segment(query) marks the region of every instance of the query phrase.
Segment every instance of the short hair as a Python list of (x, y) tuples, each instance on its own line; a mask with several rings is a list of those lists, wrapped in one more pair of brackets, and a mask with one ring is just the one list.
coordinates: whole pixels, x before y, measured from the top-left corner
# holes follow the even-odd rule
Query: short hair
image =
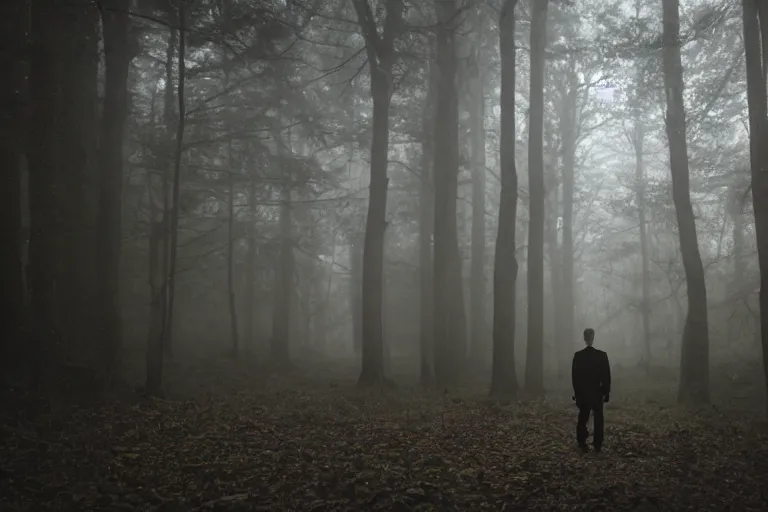
[(584, 341), (589, 342), (594, 340), (595, 333), (594, 329), (590, 328), (586, 328), (583, 333)]

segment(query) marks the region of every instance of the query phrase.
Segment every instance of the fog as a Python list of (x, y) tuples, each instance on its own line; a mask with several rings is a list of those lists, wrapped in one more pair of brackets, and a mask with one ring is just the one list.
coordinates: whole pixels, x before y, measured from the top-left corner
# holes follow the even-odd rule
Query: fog
[[(3, 337), (3, 431), (11, 441), (0, 458), (0, 503), (13, 509), (153, 509), (167, 505), (183, 510), (388, 510), (423, 509), (634, 510), (641, 504), (714, 510), (726, 503), (745, 511), (768, 506), (759, 484), (766, 476), (765, 414), (768, 404), (768, 303), (760, 298), (768, 271), (766, 85), (759, 27), (768, 15), (755, 0), (536, 0), (338, 0), (104, 0), (53, 8), (35, 0), (5, 0), (0, 58), (7, 73), (1, 129), (4, 304), (11, 317)], [(613, 381), (605, 390), (606, 448), (599, 461), (574, 452), (577, 390), (575, 353), (585, 348), (586, 329), (595, 329), (594, 347), (607, 353)], [(676, 483), (691, 445), (704, 472), (743, 474), (742, 486), (730, 495), (707, 485), (705, 473)], [(59, 444), (57, 431), (83, 450), (111, 450), (113, 462), (84, 463), (85, 455)], [(591, 499), (587, 480), (566, 484), (599, 462), (605, 475)], [(226, 470), (210, 485), (208, 468), (227, 453)], [(38, 492), (30, 492), (31, 469), (43, 465)], [(80, 478), (65, 467), (84, 465), (93, 471)], [(163, 462), (182, 452), (179, 469)], [(51, 491), (57, 471), (64, 491)], [(197, 476), (178, 476), (193, 465)]]

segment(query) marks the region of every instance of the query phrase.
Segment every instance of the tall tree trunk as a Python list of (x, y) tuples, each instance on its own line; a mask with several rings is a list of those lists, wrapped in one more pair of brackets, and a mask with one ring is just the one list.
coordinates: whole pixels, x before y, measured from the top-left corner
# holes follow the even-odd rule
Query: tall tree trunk
[[(746, 290), (744, 276), (746, 262), (744, 258), (745, 246), (745, 229), (744, 206), (746, 194), (740, 185), (742, 184), (737, 178), (728, 188), (725, 200), (724, 216), (722, 230), (720, 234), (720, 240), (724, 237), (728, 217), (732, 222), (733, 253), (732, 274), (728, 287), (728, 295), (732, 297), (743, 297)], [(732, 315), (727, 320), (728, 325), (727, 334), (729, 340), (733, 341), (739, 338), (739, 333), (743, 320)], [(759, 332), (759, 315), (749, 314), (756, 321), (756, 332)], [(758, 338), (755, 348), (760, 345)]]
[(145, 388), (148, 393), (156, 396), (161, 394), (163, 370), (163, 354), (164, 350), (163, 339), (163, 311), (166, 298), (164, 294), (166, 287), (166, 275), (162, 271), (165, 259), (166, 224), (162, 218), (155, 220), (157, 216), (151, 194), (152, 186), (150, 182), (150, 223), (148, 265), (148, 278), (150, 289), (150, 323), (147, 341), (146, 362), (146, 373)]
[(388, 168), (389, 110), (393, 88), (392, 72), (395, 58), (394, 41), (402, 29), (404, 4), (402, 0), (387, 0), (386, 5), (387, 14), (381, 35), (377, 29), (375, 19), (367, 0), (354, 0), (354, 5), (365, 42), (371, 78), (371, 94), (373, 102), (373, 127), (371, 150), (370, 192), (365, 233), (362, 275), (362, 367), (359, 385), (373, 385), (383, 381), (383, 321), (382, 316), (384, 245), (388, 183), (387, 172)]
[(256, 196), (255, 177), (252, 175), (250, 179), (248, 195), (249, 206), (248, 227), (248, 242), (246, 258), (245, 293), (245, 300), (244, 335), (246, 347), (246, 351), (256, 351), (255, 326), (254, 318), (256, 309), (255, 298), (256, 250), (256, 233), (255, 229), (256, 217)]
[(274, 137), (281, 163), (280, 214), (279, 222), (280, 228), (280, 253), (275, 270), (274, 293), (275, 300), (273, 310), (272, 324), (271, 357), (279, 365), (288, 365), (290, 361), (291, 306), (293, 291), (293, 276), (295, 267), (292, 234), (292, 216), (291, 209), (292, 176), (289, 170), (284, 168), (287, 159), (293, 156), (290, 141), (291, 133), (287, 134), (289, 138), (288, 147), (279, 132), (275, 132)]
[[(167, 154), (167, 167), (162, 174), (162, 229), (158, 256), (161, 260), (160, 271), (163, 277), (160, 290), (161, 300), (156, 303), (161, 317), (160, 342), (164, 351), (171, 358), (173, 354), (172, 337), (165, 333), (169, 309), (168, 286), (168, 278), (170, 263), (170, 232), (172, 203), (171, 186), (174, 162), (172, 149), (174, 140), (174, 134), (178, 126), (179, 120), (177, 116), (175, 103), (176, 95), (173, 88), (174, 64), (174, 57), (178, 44), (178, 31), (172, 26), (169, 31), (169, 38), (166, 50), (164, 104), (163, 119), (165, 130), (165, 139)], [(176, 17), (170, 9), (169, 18), (172, 25)]]
[(516, 79), (515, 36), (515, 8), (518, 0), (505, 0), (499, 22), (501, 62), (501, 138), (500, 142), (501, 188), (497, 239), (495, 251), (494, 276), (493, 354), (491, 395), (516, 395), (518, 386), (516, 374), (515, 351), (516, 293), (516, 283), (518, 267), (516, 256), (516, 219), (518, 192), (518, 182), (515, 161), (516, 136), (515, 113), (515, 83)]
[(352, 328), (353, 350), (356, 355), (361, 354), (363, 344), (362, 321), (363, 310), (362, 307), (362, 277), (363, 255), (363, 244), (364, 236), (359, 233), (353, 233), (350, 238), (350, 293), (349, 297)]
[(177, 86), (178, 114), (177, 130), (175, 140), (175, 146), (171, 209), (169, 213), (170, 229), (168, 247), (167, 304), (167, 312), (163, 328), (163, 344), (169, 351), (173, 344), (173, 323), (177, 260), (179, 215), (179, 203), (181, 180), (181, 165), (183, 154), (183, 141), (186, 117), (185, 98), (185, 80), (186, 68), (185, 64), (186, 52), (186, 10), (184, 2), (180, 2), (178, 9), (179, 30), (178, 67), (178, 82)]
[[(170, 186), (169, 176), (170, 166), (167, 166), (160, 179), (161, 183), (160, 200), (155, 204), (153, 178), (152, 174), (146, 174), (149, 211), (148, 284), (150, 289), (150, 314), (146, 353), (146, 368), (145, 387), (148, 393), (156, 395), (161, 394), (163, 367), (163, 353), (171, 347), (164, 346), (163, 331), (167, 310), (167, 278), (168, 261), (167, 254), (168, 214), (170, 206), (169, 194)], [(175, 51), (175, 31), (172, 31), (166, 51), (166, 85), (165, 89), (163, 121), (165, 127), (167, 148), (170, 148), (173, 116), (174, 107), (173, 102), (174, 94), (171, 86), (173, 75), (173, 58)]]
[(558, 334), (561, 336), (560, 367), (569, 368), (572, 355), (575, 335), (575, 310), (576, 304), (575, 281), (575, 253), (573, 229), (575, 182), (578, 121), (579, 97), (580, 86), (577, 74), (572, 72), (569, 77), (569, 86), (567, 90), (567, 96), (560, 122), (560, 133), (562, 149), (562, 181), (563, 185), (562, 200), (563, 215), (562, 226), (562, 244), (560, 254), (562, 264), (561, 271), (562, 289), (560, 295), (558, 317), (562, 319)]
[(422, 152), (421, 157), (421, 174), (419, 194), (419, 250), (420, 284), (420, 381), (424, 388), (432, 385), (434, 376), (432, 366), (434, 358), (434, 323), (432, 245), (434, 202), (434, 192), (431, 166), (432, 166), (434, 126), (434, 90), (435, 86), (434, 65), (430, 63), (430, 71), (428, 89), (428, 97), (426, 101), (422, 122), (421, 143)]
[[(473, 60), (470, 98), (472, 102), (470, 109), (470, 140), (472, 164), (472, 218), (471, 231), (470, 314), (471, 327), (470, 352), (472, 359), (479, 362), (481, 357), (488, 352), (486, 316), (485, 254), (486, 249), (485, 202), (485, 178), (486, 156), (484, 120), (485, 114), (485, 104), (482, 67), (482, 59), (479, 40), (473, 51)], [(479, 20), (476, 14), (475, 27), (480, 34)]]
[(227, 150), (227, 157), (229, 165), (228, 182), (228, 242), (227, 275), (228, 299), (230, 323), (232, 348), (231, 349), (233, 358), (237, 357), (239, 353), (239, 336), (236, 297), (234, 279), (235, 241), (234, 229), (235, 221), (235, 201), (234, 178), (233, 168), (231, 162), (231, 155), (232, 149), (230, 141)]
[(529, 134), (529, 151), (528, 162), (530, 201), (527, 285), (528, 283), (528, 343), (526, 357), (526, 369), (525, 384), (528, 391), (535, 395), (543, 393), (543, 279), (545, 204), (543, 161), (544, 69), (548, 0), (540, 0), (532, 5), (531, 36), (531, 56)]
[[(754, 0), (743, 0), (743, 20), (747, 70), (747, 81), (750, 127), (750, 155), (753, 207), (755, 215), (755, 226), (760, 274), (760, 290), (759, 294), (760, 310), (760, 332), (766, 387), (768, 391), (768, 123), (766, 119), (768, 108), (766, 101), (766, 60), (768, 60), (768, 4)], [(768, 401), (766, 407), (768, 412)]]
[(742, 192), (734, 187), (728, 206), (730, 210), (729, 212), (733, 225), (732, 229), (733, 247), (733, 269), (732, 284), (734, 292), (739, 293), (743, 292), (744, 280), (745, 262), (744, 258), (745, 246), (744, 228), (745, 226), (743, 209)]
[(96, 150), (98, 119), (96, 110), (97, 102), (98, 39), (99, 13), (94, 3), (84, 2), (56, 10), (63, 37), (59, 42), (61, 54), (61, 64), (66, 71), (59, 77), (61, 102), (57, 114), (63, 122), (57, 129), (60, 147), (58, 164), (62, 186), (62, 244), (57, 255), (61, 272), (56, 284), (57, 297), (61, 311), (62, 333), (67, 359), (94, 370), (100, 365), (102, 352), (97, 333), (94, 311), (96, 304), (96, 217), (98, 196)]
[(563, 295), (562, 262), (561, 248), (558, 233), (558, 224), (560, 200), (556, 161), (551, 165), (552, 179), (552, 190), (548, 190), (549, 205), (548, 209), (550, 213), (546, 218), (546, 242), (550, 267), (550, 285), (552, 297), (552, 339), (554, 355), (558, 376), (565, 377), (570, 365), (565, 362), (570, 363), (570, 349), (572, 344), (571, 339), (567, 344), (563, 328), (563, 306), (564, 300)]
[(111, 0), (103, 4), (102, 15), (105, 61), (105, 94), (99, 150), (100, 155), (97, 266), (97, 299), (99, 327), (99, 338), (104, 345), (103, 364), (109, 381), (113, 381), (119, 374), (119, 356), (122, 343), (122, 324), (119, 283), (122, 224), (123, 145), (125, 133), (125, 124), (129, 109), (127, 84), (131, 60), (137, 51), (137, 42), (130, 37), (129, 0)]
[[(564, 378), (566, 370), (570, 368), (570, 354), (571, 344), (566, 342), (563, 333), (562, 311), (563, 307), (562, 286), (562, 261), (560, 237), (558, 233), (561, 201), (560, 194), (560, 163), (561, 151), (560, 138), (555, 139), (556, 129), (554, 125), (562, 121), (560, 116), (544, 124), (544, 153), (546, 157), (544, 161), (546, 210), (545, 221), (545, 244), (550, 267), (551, 311), (549, 317), (553, 319), (549, 324), (552, 348), (553, 361), (556, 375)], [(563, 104), (559, 105), (556, 109), (561, 117)], [(548, 333), (545, 327), (545, 335)]]
[(436, 61), (438, 74), (434, 139), (435, 148), (433, 177), (435, 194), (434, 231), (434, 338), (436, 342), (435, 356), (435, 379), (439, 386), (456, 383), (460, 377), (465, 352), (466, 322), (464, 307), (461, 257), (458, 244), (457, 206), (459, 159), (458, 100), (456, 82), (457, 65), (455, 34), (459, 17), (455, 0), (437, 0), (435, 4), (438, 20)]
[(704, 403), (709, 402), (709, 355), (708, 322), (705, 276), (698, 245), (694, 214), (690, 197), (689, 174), (686, 134), (686, 124), (683, 97), (684, 87), (680, 48), (679, 0), (663, 0), (663, 65), (667, 107), (666, 118), (666, 128), (669, 144), (673, 199), (675, 204), (683, 263), (686, 275), (688, 310), (682, 340), (681, 370), (678, 401)]
[(2, 16), (0, 35), (0, 66), (6, 75), (0, 83), (0, 261), (2, 299), (0, 306), (6, 317), (0, 337), (0, 360), (1, 386), (9, 378), (18, 374), (21, 361), (20, 356), (29, 352), (23, 340), (24, 334), (25, 295), (22, 250), (23, 246), (21, 188), (22, 162), (26, 140), (22, 127), (26, 127), (27, 121), (24, 105), (28, 100), (26, 93), (27, 70), (26, 65), (29, 59), (26, 48), (27, 36), (26, 30), (29, 25), (29, 8), (26, 0), (8, 0), (0, 12)]
[(62, 70), (59, 41), (61, 34), (60, 21), (45, 0), (34, 0), (31, 5), (31, 17), (30, 30), (32, 45), (29, 79), (31, 113), (28, 145), (30, 230), (28, 275), (30, 285), (32, 342), (34, 346), (35, 364), (33, 375), (36, 386), (41, 390), (47, 390), (52, 374), (50, 370), (61, 349), (60, 342), (59, 314), (56, 293), (57, 280), (60, 272), (58, 262), (61, 233), (60, 199), (61, 188), (58, 164), (60, 156), (58, 135), (62, 121), (58, 115), (60, 99), (59, 90), (59, 81)]
[(641, 253), (641, 286), (642, 290), (641, 307), (643, 334), (644, 360), (646, 372), (650, 370), (652, 354), (651, 347), (650, 316), (651, 316), (650, 291), (649, 246), (646, 215), (646, 182), (644, 164), (644, 148), (645, 128), (643, 123), (639, 119), (639, 115), (635, 115), (634, 128), (632, 135), (632, 143), (635, 156), (635, 197), (638, 210), (639, 230)]
[(386, 226), (386, 202), (388, 183), (387, 164), (389, 126), (389, 103), (388, 84), (380, 84), (386, 79), (382, 77), (373, 80), (379, 85), (372, 86), (374, 99), (373, 138), (371, 152), (371, 179), (369, 203), (364, 240), (362, 272), (362, 357), (363, 365), (359, 381), (361, 385), (369, 385), (383, 380), (383, 278), (384, 238)]
[[(333, 280), (334, 261), (333, 258), (328, 271), (328, 277), (327, 286), (322, 278), (324, 273), (324, 266), (320, 264), (318, 266), (320, 277), (313, 288), (315, 296), (315, 301), (317, 304), (314, 309), (313, 344), (318, 353), (322, 355), (326, 354), (327, 347), (328, 319), (330, 312), (330, 298), (332, 290)], [(333, 251), (332, 255), (336, 254), (336, 234), (334, 231), (334, 236)]]

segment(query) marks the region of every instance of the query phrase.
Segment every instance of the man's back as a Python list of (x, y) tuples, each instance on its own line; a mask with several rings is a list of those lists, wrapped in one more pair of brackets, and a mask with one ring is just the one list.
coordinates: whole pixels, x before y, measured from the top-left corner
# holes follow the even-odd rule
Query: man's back
[(611, 378), (608, 358), (606, 353), (591, 346), (588, 346), (582, 350), (575, 353), (573, 358), (572, 375), (573, 386), (577, 401), (602, 401), (603, 397), (610, 393)]

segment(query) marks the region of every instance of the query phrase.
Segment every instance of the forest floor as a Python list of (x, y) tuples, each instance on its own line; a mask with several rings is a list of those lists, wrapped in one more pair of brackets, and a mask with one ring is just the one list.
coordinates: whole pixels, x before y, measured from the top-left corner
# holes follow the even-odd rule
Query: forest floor
[(331, 375), (308, 371), (289, 375), (221, 364), (185, 368), (187, 386), (176, 380), (166, 399), (127, 397), (99, 405), (75, 406), (25, 419), (22, 414), (7, 414), (0, 426), (0, 510), (176, 511), (319, 510), (586, 510), (590, 511), (733, 510), (768, 510), (768, 424), (761, 416), (765, 407), (758, 401), (757, 410), (734, 412), (732, 400), (704, 410), (685, 410), (672, 406), (673, 387), (667, 394), (622, 393), (620, 383), (614, 384), (615, 399), (606, 407), (606, 443), (602, 454), (581, 454), (574, 447), (576, 409), (566, 391), (545, 399), (502, 402), (490, 400), (480, 388), (430, 394), (405, 385), (393, 390), (357, 390), (350, 370)]

